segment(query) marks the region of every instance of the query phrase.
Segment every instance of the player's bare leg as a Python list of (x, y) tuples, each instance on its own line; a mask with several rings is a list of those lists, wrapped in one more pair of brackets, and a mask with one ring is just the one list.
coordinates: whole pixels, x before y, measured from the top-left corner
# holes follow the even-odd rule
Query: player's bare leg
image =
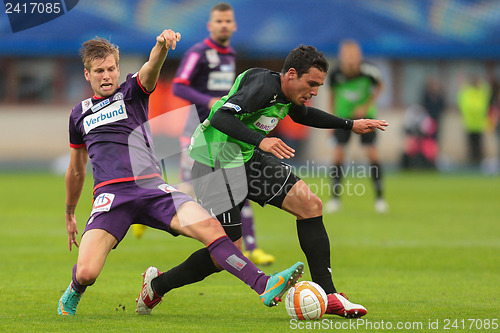
[(185, 182), (184, 182), (177, 185), (177, 189), (181, 192), (182, 192), (192, 197), (193, 198), (195, 198), (195, 194), (194, 189), (191, 183)]
[(316, 217), (322, 215), (322, 201), (312, 192), (307, 184), (302, 180), (301, 180), (296, 183), (288, 193), (284, 200), (282, 205), (282, 209), (292, 214), (298, 218), (296, 219), (306, 219)]
[(78, 282), (84, 285), (89, 285), (95, 282), (103, 267), (108, 254), (117, 243), (116, 238), (108, 232), (101, 229), (93, 229), (86, 231), (82, 238), (79, 250), (76, 275)]
[(103, 267), (108, 254), (117, 243), (116, 238), (107, 232), (101, 229), (93, 229), (87, 231), (83, 236), (80, 245), (77, 264), (73, 271), (72, 281), (59, 301), (58, 308), (59, 315), (74, 315), (78, 304), (82, 295), (88, 286), (92, 285), (99, 275)]

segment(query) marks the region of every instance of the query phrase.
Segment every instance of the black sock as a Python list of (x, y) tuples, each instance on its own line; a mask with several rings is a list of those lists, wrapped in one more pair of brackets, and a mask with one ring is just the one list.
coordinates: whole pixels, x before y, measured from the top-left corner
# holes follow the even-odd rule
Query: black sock
[(212, 260), (209, 252), (206, 247), (195, 252), (182, 263), (157, 277), (152, 280), (152, 288), (160, 297), (172, 289), (198, 282), (212, 274), (220, 271), (215, 265)]
[(342, 177), (343, 168), (341, 164), (336, 164), (338, 165), (333, 166), (331, 170), (333, 187), (332, 190), (332, 194), (333, 198), (339, 198), (339, 197), (342, 192), (342, 187), (341, 183)]
[(330, 264), (330, 248), (328, 236), (322, 220), (322, 216), (312, 218), (297, 220), (297, 229), (299, 241), (302, 250), (306, 256), (310, 271), (312, 280), (320, 285), (327, 294), (337, 293), (332, 280)]
[(382, 169), (379, 163), (372, 163), (370, 169), (370, 177), (373, 179), (375, 187), (376, 194), (376, 198), (379, 199), (383, 197), (382, 180)]

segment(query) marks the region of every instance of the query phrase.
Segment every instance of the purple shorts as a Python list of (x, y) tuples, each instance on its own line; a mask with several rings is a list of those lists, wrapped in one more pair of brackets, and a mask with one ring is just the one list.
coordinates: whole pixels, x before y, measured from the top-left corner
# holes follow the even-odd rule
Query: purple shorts
[(92, 229), (101, 229), (105, 230), (111, 234), (120, 242), (125, 236), (132, 224), (141, 224), (149, 226), (153, 228), (163, 230), (177, 236), (176, 232), (170, 229), (170, 223), (177, 211), (178, 207), (188, 201), (194, 201), (191, 197), (179, 191), (167, 184), (160, 178), (150, 178), (145, 180), (125, 182), (110, 184), (97, 189), (94, 195), (94, 200), (90, 217), (85, 228), (85, 232)]

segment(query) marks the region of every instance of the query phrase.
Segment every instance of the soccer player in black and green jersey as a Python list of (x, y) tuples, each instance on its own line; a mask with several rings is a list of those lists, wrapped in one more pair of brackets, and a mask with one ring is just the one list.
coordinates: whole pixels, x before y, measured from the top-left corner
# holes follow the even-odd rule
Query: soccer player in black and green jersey
[[(218, 218), (228, 235), (237, 245), (241, 247), (241, 226), (239, 210), (246, 197), (262, 205), (271, 204), (296, 216), (299, 242), (309, 264), (312, 280), (320, 285), (328, 295), (328, 306), (326, 313), (349, 317), (361, 317), (367, 313), (363, 306), (351, 303), (335, 289), (331, 276), (329, 239), (323, 223), (322, 202), (299, 177), (292, 173), (290, 167), (274, 158), (282, 159), (294, 157), (294, 150), (278, 138), (265, 136), (288, 114), (295, 122), (319, 128), (341, 128), (361, 134), (379, 129), (384, 130), (388, 124), (384, 121), (367, 119), (352, 120), (340, 118), (312, 107), (308, 107), (303, 104), (317, 94), (319, 88), (324, 82), (328, 68), (328, 64), (322, 53), (311, 46), (300, 46), (290, 52), (286, 59), (281, 73), (259, 68), (250, 69), (239, 75), (229, 93), (214, 105), (208, 118), (199, 125), (192, 138), (190, 154), (195, 161), (192, 172), (195, 192), (202, 206)], [(155, 292), (161, 295), (174, 288), (201, 280), (219, 270), (212, 262), (208, 254), (203, 249), (194, 253), (183, 263), (151, 282)]]
[[(380, 70), (374, 65), (363, 60), (361, 48), (355, 40), (346, 40), (340, 43), (339, 59), (330, 72), (330, 82), (333, 111), (335, 115), (349, 119), (371, 118), (376, 119), (376, 108), (375, 101), (380, 94), (383, 88)], [(345, 156), (345, 145), (349, 142), (351, 131), (336, 128), (334, 135), (337, 144), (334, 150), (333, 185), (333, 191), (332, 198), (325, 204), (325, 210), (330, 213), (338, 211), (340, 207), (340, 196), (343, 191), (341, 184), (342, 175), (349, 173), (343, 167)], [(383, 199), (382, 182), (382, 172), (376, 146), (376, 132), (370, 132), (361, 135), (361, 142), (366, 151), (370, 164), (370, 175), (374, 182), (376, 193), (375, 210), (380, 213), (387, 211), (387, 202)]]

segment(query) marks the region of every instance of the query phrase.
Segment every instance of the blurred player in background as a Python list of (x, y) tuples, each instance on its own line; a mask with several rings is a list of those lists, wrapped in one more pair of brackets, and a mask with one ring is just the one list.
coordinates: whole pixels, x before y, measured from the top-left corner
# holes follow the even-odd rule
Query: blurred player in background
[[(196, 44), (187, 51), (182, 60), (174, 80), (173, 91), (175, 95), (195, 104), (197, 110), (192, 110), (189, 115), (182, 135), (180, 139), (181, 149), (181, 176), (182, 186), (178, 188), (183, 192), (195, 196), (191, 181), (191, 170), (193, 162), (187, 151), (193, 134), (197, 126), (207, 118), (214, 103), (229, 92), (235, 78), (236, 52), (229, 46), (231, 37), (237, 28), (232, 7), (226, 3), (219, 3), (212, 8), (207, 26), (210, 37)], [(245, 249), (245, 255), (258, 265), (265, 265), (273, 263), (276, 259), (272, 255), (265, 253), (262, 249), (258, 248), (254, 230), (253, 210), (247, 200), (241, 211), (242, 218), (243, 238)]]
[[(375, 102), (383, 88), (380, 70), (374, 65), (364, 61), (360, 46), (355, 40), (345, 40), (340, 44), (339, 59), (330, 72), (330, 82), (333, 113), (337, 116), (353, 120), (363, 118), (376, 119), (376, 107)], [(326, 212), (331, 213), (340, 210), (340, 196), (343, 191), (341, 183), (342, 175), (349, 172), (343, 172), (343, 167), (345, 156), (345, 147), (351, 136), (351, 131), (336, 128), (334, 135), (337, 144), (334, 149), (333, 188), (333, 196), (325, 205)], [(374, 131), (361, 135), (361, 143), (365, 147), (370, 164), (370, 175), (374, 181), (376, 193), (375, 210), (382, 213), (387, 211), (388, 206), (383, 197), (382, 171), (376, 146), (376, 132)]]
[(488, 120), (487, 116), (490, 103), (491, 90), (488, 84), (479, 74), (471, 73), (465, 83), (462, 85), (457, 93), (457, 105), (463, 117), (464, 128), (467, 134), (468, 154), (468, 161), (470, 165), (475, 168), (479, 167), (484, 157), (484, 135), (487, 128)]
[[(299, 243), (308, 261), (312, 279), (322, 287), (328, 295), (328, 305), (326, 313), (347, 317), (360, 317), (367, 313), (363, 306), (349, 302), (346, 297), (335, 289), (331, 275), (329, 238), (323, 223), (322, 202), (299, 177), (293, 173), (290, 166), (277, 160), (294, 157), (294, 150), (278, 138), (266, 137), (287, 114), (297, 123), (320, 128), (341, 128), (361, 134), (378, 129), (384, 130), (388, 124), (384, 121), (365, 119), (351, 120), (340, 118), (312, 107), (305, 106), (306, 101), (316, 95), (326, 76), (328, 64), (322, 53), (311, 46), (300, 46), (290, 52), (280, 73), (260, 68), (250, 69), (239, 75), (229, 93), (213, 106), (209, 116), (195, 131), (189, 149), (190, 156), (195, 160), (192, 172), (194, 189), (198, 198), (204, 207), (218, 218), (229, 237), (241, 247), (241, 232), (240, 210), (246, 198), (263, 206), (268, 204), (284, 210), (295, 216)], [(213, 273), (214, 268), (210, 269), (210, 261), (192, 255), (189, 259), (161, 276), (153, 287), (160, 295), (187, 284), (186, 280), (198, 275), (198, 281)]]
[(491, 97), (488, 112), (488, 119), (491, 130), (492, 129), (495, 131), (497, 143), (497, 151), (496, 170), (497, 174), (500, 170), (500, 83), (496, 80), (494, 80), (491, 85)]
[(437, 76), (431, 75), (426, 78), (426, 79), (422, 94), (420, 103), (427, 112), (433, 121), (435, 129), (432, 134), (433, 140), (438, 140), (439, 134), (441, 127), (441, 122), (442, 116), (445, 111), (446, 107), (446, 100), (444, 91), (443, 86), (441, 82)]
[[(74, 315), (82, 295), (88, 286), (92, 285), (100, 274), (109, 253), (125, 236), (132, 223), (143, 223), (175, 235), (180, 234), (200, 241), (206, 246), (199, 252), (219, 270), (224, 269), (239, 278), (257, 292), (266, 306), (276, 305), (275, 299), (280, 297), (296, 282), (303, 270), (303, 263), (298, 263), (282, 273), (267, 276), (242, 254), (225, 233), (219, 222), (190, 197), (165, 183), (160, 174), (161, 168), (152, 146), (152, 135), (147, 125), (149, 96), (156, 86), (161, 68), (170, 48), (174, 49), (181, 35), (171, 30), (164, 30), (157, 38), (148, 60), (137, 73), (128, 75), (126, 81), (119, 87), (119, 48), (101, 37), (83, 43), (80, 53), (84, 64), (84, 73), (94, 92), (94, 96), (83, 101), (72, 109), (69, 122), (70, 160), (65, 179), (66, 187), (66, 222), (69, 250), (75, 245), (79, 248), (77, 264), (73, 268), (72, 281), (58, 302), (58, 314), (63, 315)], [(91, 157), (95, 185), (93, 207), (79, 246), (75, 236), (78, 232), (75, 211), (85, 182), (86, 162)], [(147, 314), (162, 300), (151, 289), (151, 281), (161, 273), (155, 267), (149, 267), (144, 275), (142, 288), (137, 304), (137, 313)]]

